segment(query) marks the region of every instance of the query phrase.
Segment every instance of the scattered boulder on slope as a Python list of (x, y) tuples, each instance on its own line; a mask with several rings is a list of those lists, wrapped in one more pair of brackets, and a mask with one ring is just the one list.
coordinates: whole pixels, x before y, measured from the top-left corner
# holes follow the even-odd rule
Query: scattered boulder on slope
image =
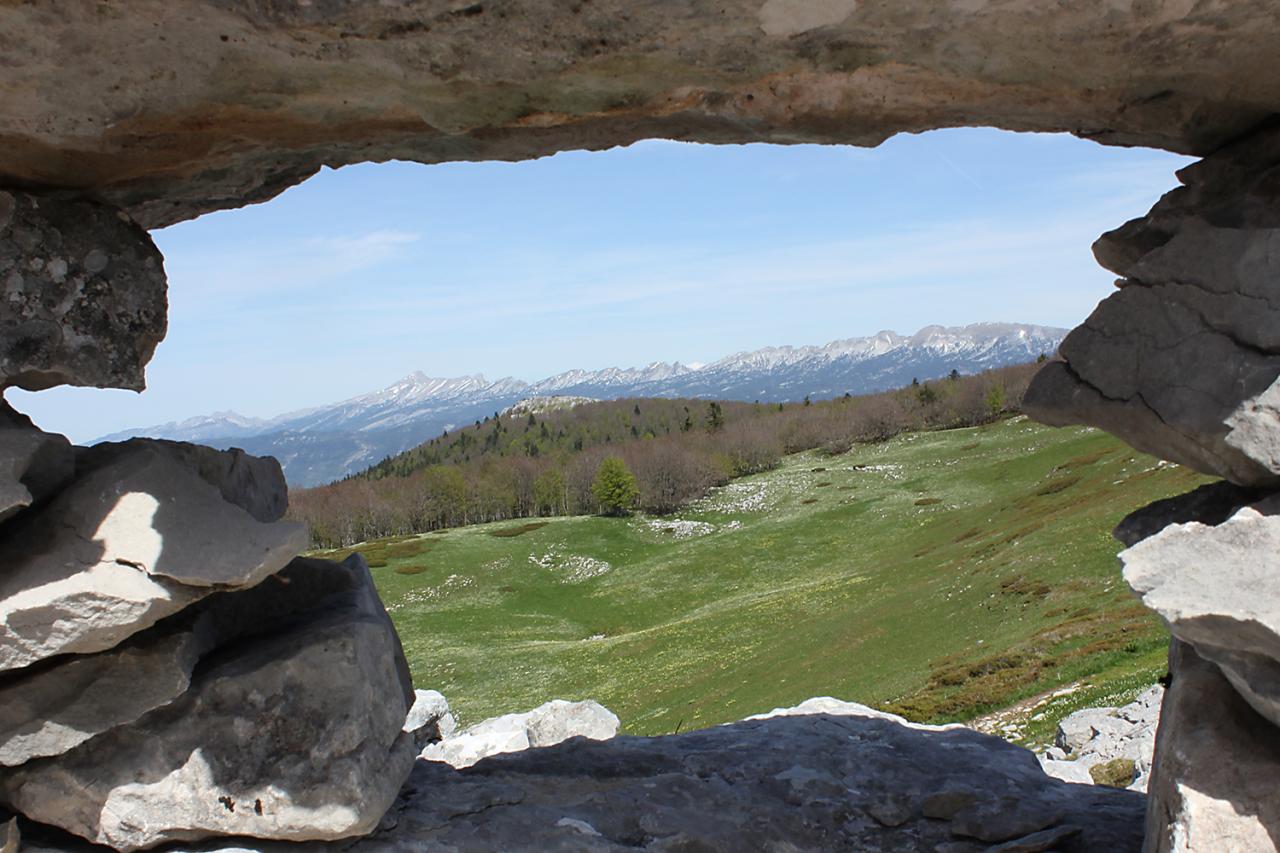
[(429, 744), (436, 743), (453, 735), (456, 730), (456, 722), (451, 712), (446, 698), (439, 691), (416, 689), (414, 693), (414, 700), (401, 729), (413, 735), (419, 751)]
[[(301, 840), (342, 838), (367, 833), (377, 825), (407, 776), (416, 755), (412, 735), (401, 730), (413, 697), (398, 637), (377, 596), (366, 565), (357, 554), (340, 566), (300, 560), (290, 570), (304, 588), (308, 572), (341, 570), (349, 577), (346, 585), (285, 620), (265, 622), (266, 632), (228, 644), (204, 660), (185, 693), (157, 710), (95, 736), (59, 756), (29, 762), (0, 774), (0, 798), (25, 816), (123, 851), (219, 835)], [(226, 593), (224, 618), (232, 622), (268, 615), (272, 601), (249, 602), (249, 616), (239, 611), (237, 599), (253, 593)], [(288, 589), (274, 594), (278, 599), (298, 591)]]
[(1180, 171), (1183, 186), (1166, 194), (1147, 215), (1101, 237), (1093, 247), (1099, 262), (1121, 276), (1118, 289), (1061, 343), (1062, 362), (1048, 363), (1034, 379), (1024, 398), (1024, 409), (1039, 421), (1055, 425), (1083, 423), (1101, 427), (1144, 451), (1245, 486), (1280, 487), (1280, 317), (1280, 281), (1272, 262), (1280, 215), (1280, 125), (1272, 125)]
[(1125, 762), (1132, 767), (1132, 777), (1122, 786), (1145, 793), (1153, 755), (1156, 731), (1164, 689), (1161, 685), (1153, 685), (1132, 702), (1122, 707), (1104, 707), (1083, 709), (1070, 714), (1059, 723), (1054, 744), (1040, 759), (1041, 767), (1050, 775), (1065, 781), (1089, 784), (1097, 783), (1093, 769), (1102, 765)]
[[(231, 502), (192, 465), (193, 455), (163, 443), (141, 441), (85, 456), (101, 464), (78, 466), (77, 479), (44, 506), (23, 513), (0, 529), (0, 562), (7, 568), (0, 578), (0, 671), (13, 670), (56, 655), (102, 651), (218, 590), (252, 586), (282, 568), (309, 543), (304, 525), (290, 522), (262, 523)], [(246, 491), (242, 501), (253, 507), (265, 501)]]
[(145, 388), (144, 368), (167, 329), (166, 279), (161, 255), (147, 233), (122, 211), (100, 203), (10, 190), (0, 192), (0, 289), (0, 389), (15, 386), (35, 391), (63, 384), (137, 390)]
[(546, 703), (528, 712), (505, 715), (489, 719), (456, 733), (426, 747), (420, 755), (424, 759), (443, 762), (458, 768), (468, 767), (489, 756), (557, 744), (573, 737), (584, 737), (596, 740), (605, 740), (615, 736), (619, 726), (619, 718), (600, 704), (591, 700), (573, 702), (557, 699)]

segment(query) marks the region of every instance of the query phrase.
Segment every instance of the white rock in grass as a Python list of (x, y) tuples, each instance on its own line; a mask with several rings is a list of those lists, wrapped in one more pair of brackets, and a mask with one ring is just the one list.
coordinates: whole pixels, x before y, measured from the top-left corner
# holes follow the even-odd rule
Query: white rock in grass
[(468, 767), (489, 756), (557, 744), (574, 737), (584, 737), (595, 740), (606, 740), (617, 735), (619, 721), (615, 714), (592, 700), (576, 702), (553, 700), (528, 712), (505, 715), (488, 719), (429, 746), (420, 753), (422, 758), (446, 763), (459, 768)]

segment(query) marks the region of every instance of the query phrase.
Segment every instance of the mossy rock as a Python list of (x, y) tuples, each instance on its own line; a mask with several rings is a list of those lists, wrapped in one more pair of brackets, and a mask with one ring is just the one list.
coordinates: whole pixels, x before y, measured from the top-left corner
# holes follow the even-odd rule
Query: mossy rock
[(1134, 782), (1135, 764), (1133, 760), (1125, 758), (1117, 758), (1110, 761), (1089, 767), (1089, 773), (1095, 784), (1117, 788), (1126, 788)]

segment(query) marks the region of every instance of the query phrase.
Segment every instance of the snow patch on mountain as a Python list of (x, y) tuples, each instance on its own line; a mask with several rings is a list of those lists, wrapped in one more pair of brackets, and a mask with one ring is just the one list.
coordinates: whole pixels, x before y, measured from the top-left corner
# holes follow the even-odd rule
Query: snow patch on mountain
[(694, 397), (784, 402), (872, 392), (945, 375), (954, 369), (967, 374), (1053, 354), (1067, 330), (1014, 323), (982, 323), (961, 327), (927, 326), (909, 337), (887, 330), (868, 336), (839, 340), (820, 346), (778, 346), (737, 353), (708, 364), (686, 365), (676, 362), (654, 362), (643, 367), (568, 371), (531, 383), (508, 377), (491, 382), (479, 374), (444, 379), (416, 371), (387, 387), (332, 404), (260, 419), (225, 412), (109, 435), (99, 441), (144, 436), (207, 443), (218, 447), (241, 446), (251, 453), (278, 457), (292, 485), (312, 485), (339, 478), (436, 436), (444, 430), (481, 419), (532, 398), (589, 400), (631, 397)]
[(536, 396), (527, 398), (501, 411), (501, 416), (521, 416), (531, 414), (536, 415), (554, 411), (560, 411), (570, 409), (585, 403), (598, 402), (598, 398), (575, 396), (552, 395), (554, 396)]

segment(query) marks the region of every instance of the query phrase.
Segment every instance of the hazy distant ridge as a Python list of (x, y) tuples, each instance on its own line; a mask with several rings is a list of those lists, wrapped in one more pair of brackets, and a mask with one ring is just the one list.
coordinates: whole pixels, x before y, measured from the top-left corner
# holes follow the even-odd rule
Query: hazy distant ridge
[(332, 404), (262, 419), (224, 412), (106, 435), (98, 441), (113, 441), (140, 436), (199, 442), (219, 447), (240, 446), (255, 454), (277, 456), (293, 485), (313, 485), (339, 478), (416, 445), (454, 426), (470, 423), (533, 396), (570, 395), (606, 399), (625, 397), (694, 397), (781, 402), (872, 392), (943, 375), (954, 369), (967, 374), (1052, 354), (1068, 330), (1014, 323), (983, 323), (960, 327), (929, 326), (908, 337), (887, 330), (868, 337), (843, 339), (820, 346), (782, 346), (737, 353), (699, 368), (659, 361), (642, 368), (568, 371), (530, 384), (507, 377), (491, 383), (480, 375), (436, 379), (417, 371), (389, 387)]

